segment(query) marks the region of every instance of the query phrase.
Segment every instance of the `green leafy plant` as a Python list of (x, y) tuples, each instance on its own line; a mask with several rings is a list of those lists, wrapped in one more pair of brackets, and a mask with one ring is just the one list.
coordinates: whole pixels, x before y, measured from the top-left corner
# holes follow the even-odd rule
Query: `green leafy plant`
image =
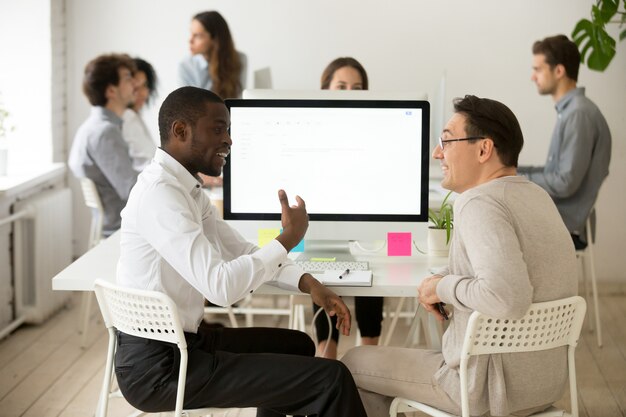
[(429, 209), (429, 219), (433, 224), (432, 228), (437, 229), (446, 229), (446, 244), (448, 244), (450, 240), (451, 235), (451, 231), (453, 227), (453, 209), (452, 205), (448, 201), (452, 191), (450, 191), (445, 197), (442, 202), (441, 206), (437, 210)]
[[(572, 33), (573, 40), (577, 45), (581, 54), (581, 62), (586, 64), (590, 69), (602, 72), (608, 67), (616, 52), (616, 41), (605, 29), (607, 24), (612, 23), (619, 24), (620, 30), (626, 23), (626, 0), (596, 0), (596, 4), (591, 7), (591, 20), (587, 19), (581, 19), (576, 25)], [(619, 33), (619, 41), (626, 39), (626, 28)], [(617, 17), (617, 20), (611, 20)]]

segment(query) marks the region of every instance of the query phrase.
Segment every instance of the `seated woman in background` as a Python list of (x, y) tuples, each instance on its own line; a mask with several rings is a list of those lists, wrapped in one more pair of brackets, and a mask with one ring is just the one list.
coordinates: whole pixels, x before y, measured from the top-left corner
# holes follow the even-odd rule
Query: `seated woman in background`
[(368, 90), (368, 79), (367, 74), (364, 68), (356, 59), (349, 57), (342, 57), (334, 60), (327, 66), (323, 72), (321, 79), (321, 89), (326, 90)]
[[(227, 23), (218, 11), (208, 11), (199, 13), (193, 17), (190, 29), (191, 35), (189, 41), (189, 46), (191, 54), (180, 63), (178, 70), (180, 86), (193, 86), (210, 90), (214, 92), (224, 99), (241, 97), (242, 92), (246, 85), (247, 65), (247, 58), (243, 53), (236, 51), (234, 43)], [(205, 187), (219, 187), (223, 184), (222, 177), (210, 177), (200, 174)]]
[(152, 159), (156, 149), (156, 144), (140, 114), (142, 108), (152, 100), (156, 95), (157, 76), (155, 71), (151, 64), (140, 58), (133, 58), (137, 71), (133, 74), (135, 85), (135, 100), (131, 107), (125, 110), (122, 117), (123, 121), (122, 131), (124, 140), (127, 142), (129, 149), (129, 154), (132, 160), (134, 170), (141, 171)]
[(179, 65), (179, 81), (181, 86), (193, 86), (210, 90), (214, 92), (224, 99), (240, 97), (246, 83), (247, 63), (246, 55), (236, 51), (227, 22), (217, 11), (205, 11), (194, 16), (191, 23), (189, 45), (191, 55), (183, 60)]
[[(324, 71), (321, 78), (321, 88), (332, 90), (368, 90), (368, 79), (365, 69), (355, 58), (345, 57), (336, 59), (329, 64)], [(355, 314), (363, 345), (377, 345), (381, 332), (383, 297), (355, 297)], [(330, 317), (333, 328), (331, 341), (327, 340), (329, 331), (327, 318), (319, 315), (315, 322), (316, 331), (319, 342), (317, 350), (318, 357), (326, 350), (325, 358), (336, 359), (339, 334), (336, 328), (336, 317)], [(320, 307), (314, 304), (314, 312), (318, 311)]]

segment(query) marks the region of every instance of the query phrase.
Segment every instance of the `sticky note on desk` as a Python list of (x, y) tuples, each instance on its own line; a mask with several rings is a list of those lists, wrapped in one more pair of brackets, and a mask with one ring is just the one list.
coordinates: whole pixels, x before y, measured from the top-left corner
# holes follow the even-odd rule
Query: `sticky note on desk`
[(388, 256), (411, 256), (412, 252), (412, 237), (410, 232), (389, 232), (387, 235), (387, 240)]
[(258, 246), (261, 247), (265, 246), (267, 244), (272, 240), (276, 238), (280, 233), (280, 229), (278, 228), (276, 229), (258, 229)]
[[(258, 229), (258, 246), (262, 247), (269, 243), (271, 240), (275, 239), (278, 235), (282, 233), (282, 229)], [(292, 249), (291, 252), (304, 252), (304, 239), (299, 242), (299, 244)]]

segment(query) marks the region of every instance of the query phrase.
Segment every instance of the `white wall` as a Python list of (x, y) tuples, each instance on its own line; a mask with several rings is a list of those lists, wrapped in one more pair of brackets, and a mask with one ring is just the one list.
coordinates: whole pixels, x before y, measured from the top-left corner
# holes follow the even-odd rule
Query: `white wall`
[[(434, 1), (412, 0), (318, 0), (314, 1), (292, 0), (224, 0), (208, 1), (186, 0), (135, 0), (131, 2), (122, 0), (67, 0), (68, 50), (68, 130), (70, 137), (88, 113), (88, 105), (80, 90), (81, 75), (85, 64), (98, 54), (115, 51), (139, 55), (154, 65), (160, 78), (160, 98), (147, 115), (156, 135), (156, 114), (159, 104), (169, 91), (177, 87), (176, 74), (177, 63), (186, 53), (190, 17), (198, 11), (215, 9), (221, 12), (228, 21), (238, 49), (247, 54), (251, 70), (270, 66), (274, 88), (293, 89), (318, 89), (321, 71), (335, 56), (355, 56), (367, 68), (371, 90), (421, 90), (433, 93), (443, 71), (447, 74), (447, 104), (455, 97), (470, 93), (499, 100), (508, 105), (520, 119), (526, 142), (521, 158), (521, 164), (542, 164), (545, 158), (555, 119), (552, 98), (539, 96), (530, 80), (531, 46), (534, 41), (558, 33), (569, 34), (579, 18), (589, 16), (592, 0), (553, 0), (548, 2), (536, 0), (452, 0)], [(587, 87), (587, 93), (601, 108), (611, 127), (614, 145), (610, 176), (606, 182), (598, 202), (599, 222), (597, 259), (599, 276), (604, 280), (624, 280), (624, 262), (620, 252), (626, 245), (626, 196), (623, 183), (626, 178), (626, 121), (623, 116), (626, 105), (626, 41), (618, 45), (617, 57), (605, 73), (596, 73), (581, 67), (579, 84)]]

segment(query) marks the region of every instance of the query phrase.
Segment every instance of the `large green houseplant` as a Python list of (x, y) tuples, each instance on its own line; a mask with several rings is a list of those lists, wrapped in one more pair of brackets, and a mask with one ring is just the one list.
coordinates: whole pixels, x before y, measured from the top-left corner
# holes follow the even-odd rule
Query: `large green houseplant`
[(590, 69), (602, 72), (608, 67), (616, 52), (616, 40), (605, 30), (608, 23), (619, 24), (620, 31), (619, 36), (620, 42), (626, 38), (626, 29), (623, 28), (626, 23), (626, 0), (597, 0), (591, 9), (591, 20), (587, 19), (581, 19), (576, 25), (572, 33), (573, 40), (577, 45), (581, 54), (581, 62), (586, 64)]

